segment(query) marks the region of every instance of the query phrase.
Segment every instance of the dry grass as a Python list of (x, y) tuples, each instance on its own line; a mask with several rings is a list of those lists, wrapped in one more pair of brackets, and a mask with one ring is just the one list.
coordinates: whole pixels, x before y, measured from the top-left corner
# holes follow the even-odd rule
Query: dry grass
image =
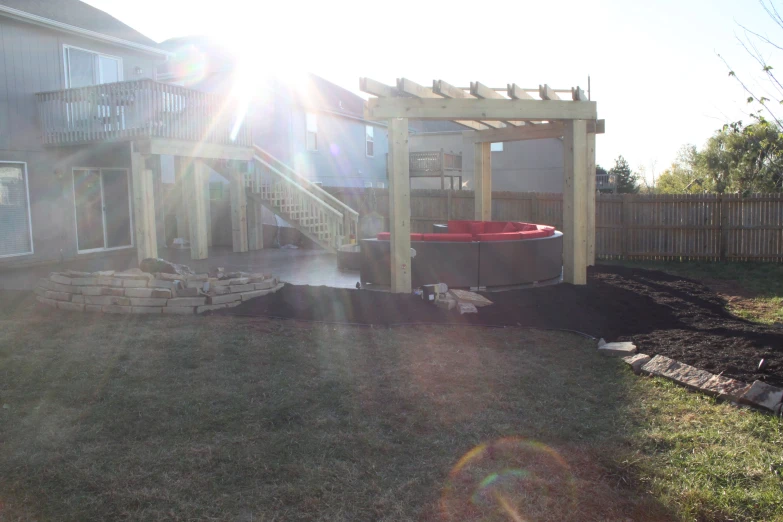
[[(772, 519), (782, 506), (769, 495), (779, 484), (761, 468), (780, 443), (780, 431), (761, 415), (737, 410), (664, 385), (655, 380), (634, 378), (618, 361), (596, 356), (593, 344), (574, 335), (533, 331), (426, 327), (387, 330), (232, 318), (107, 317), (32, 311), (25, 302), (0, 313), (0, 403), (9, 406), (0, 410), (0, 520), (81, 520), (390, 520), (648, 520), (744, 518)], [(711, 456), (736, 452), (735, 442), (757, 447), (750, 456), (737, 455), (730, 473), (759, 472), (746, 496), (729, 484), (730, 502), (708, 493), (724, 468), (707, 459), (693, 475), (688, 453), (720, 421), (730, 447), (710, 438)], [(734, 437), (731, 422), (740, 414), (750, 421)], [(739, 509), (748, 498), (756, 499), (757, 506)], [(674, 440), (681, 426), (688, 439)]]

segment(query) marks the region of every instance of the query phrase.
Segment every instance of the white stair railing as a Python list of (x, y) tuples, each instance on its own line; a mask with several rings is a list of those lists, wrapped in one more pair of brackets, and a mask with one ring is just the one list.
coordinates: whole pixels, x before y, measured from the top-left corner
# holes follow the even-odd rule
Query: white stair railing
[(284, 172), (279, 168), (282, 163), (269, 161), (269, 154), (256, 154), (254, 158), (254, 168), (252, 173), (246, 174), (245, 181), (246, 187), (252, 194), (256, 195), (275, 212), (295, 226), (308, 237), (327, 250), (335, 251), (345, 242), (349, 229), (345, 228), (346, 219), (345, 215), (319, 196), (315, 191), (308, 190), (303, 184), (301, 176), (292, 177), (290, 169)]

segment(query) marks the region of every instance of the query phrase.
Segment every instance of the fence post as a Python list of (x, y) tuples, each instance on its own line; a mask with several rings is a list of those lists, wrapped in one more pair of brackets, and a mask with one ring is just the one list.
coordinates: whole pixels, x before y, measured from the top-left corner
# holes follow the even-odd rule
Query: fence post
[(628, 259), (628, 255), (631, 243), (632, 231), (631, 232), (633, 194), (622, 194), (622, 224), (623, 228), (622, 245), (622, 255), (623, 259)]
[(719, 257), (720, 261), (725, 261), (727, 256), (728, 244), (728, 201), (725, 200), (723, 194), (718, 194), (719, 214), (719, 222), (720, 252)]
[(452, 190), (448, 190), (447, 193), (447, 221), (451, 221), (452, 209)]

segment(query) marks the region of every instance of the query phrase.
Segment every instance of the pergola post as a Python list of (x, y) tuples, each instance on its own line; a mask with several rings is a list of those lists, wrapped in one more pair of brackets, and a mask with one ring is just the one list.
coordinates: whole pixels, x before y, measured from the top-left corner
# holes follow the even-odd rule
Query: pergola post
[(247, 225), (248, 241), (248, 250), (260, 250), (264, 248), (263, 229), (263, 215), (262, 211), (263, 207), (253, 199), (249, 198), (247, 201), (247, 215), (248, 221)]
[(205, 190), (205, 181), (208, 177), (207, 168), (203, 161), (196, 159), (188, 164), (184, 176), (184, 189), (185, 201), (188, 207), (188, 217), (190, 232), (191, 258), (195, 260), (206, 259), (208, 254), (207, 220)]
[(230, 178), (230, 197), (232, 232), (232, 240), (233, 252), (248, 252), (248, 228), (247, 205), (247, 199), (243, 173), (239, 167), (237, 162), (231, 161), (228, 167)]
[(563, 229), (564, 238), (563, 257), (563, 276), (564, 282), (579, 285), (586, 284), (587, 276), (587, 255), (588, 251), (587, 240), (588, 159), (587, 136), (586, 120), (571, 120), (565, 122), (564, 137)]
[(474, 143), (474, 176), (475, 188), (474, 192), (475, 198), (475, 220), (480, 221), (491, 221), (492, 217), (491, 200), (492, 190), (491, 173), (491, 142)]
[(412, 289), (411, 276), (410, 231), (410, 170), (409, 165), (408, 118), (391, 118), (388, 126), (389, 140), (389, 193), (390, 227), (391, 289), (392, 293), (410, 293)]
[(587, 266), (595, 266), (596, 217), (596, 133), (588, 131), (587, 138), (587, 206), (586, 210), (587, 214), (586, 218), (587, 228)]
[(157, 239), (155, 213), (155, 203), (153, 177), (152, 169), (147, 168), (146, 161), (150, 156), (144, 156), (132, 150), (131, 154), (134, 230), (138, 262), (146, 258), (154, 258), (158, 257), (157, 248)]

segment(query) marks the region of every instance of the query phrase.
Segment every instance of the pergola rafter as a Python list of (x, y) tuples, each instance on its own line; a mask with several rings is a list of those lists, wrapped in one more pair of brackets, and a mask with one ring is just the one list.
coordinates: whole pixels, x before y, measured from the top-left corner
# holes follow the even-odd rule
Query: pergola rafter
[[(463, 132), (464, 139), (474, 145), (474, 183), (476, 220), (491, 221), (491, 161), (490, 144), (494, 142), (562, 138), (564, 147), (563, 220), (564, 245), (563, 256), (563, 281), (574, 284), (586, 284), (586, 267), (594, 263), (595, 215), (595, 134), (604, 132), (604, 120), (597, 120), (597, 105), (578, 87), (567, 89), (554, 89), (543, 83), (536, 89), (522, 88), (512, 82), (499, 89), (489, 87), (477, 81), (468, 88), (455, 87), (442, 80), (435, 80), (431, 89), (404, 78), (398, 79), (395, 87), (388, 86), (363, 77), (360, 81), (360, 90), (375, 96), (365, 103), (365, 117), (369, 120), (389, 120), (389, 168), (391, 239), (391, 279), (393, 292), (411, 292), (409, 151), (407, 134), (409, 119), (450, 120), (474, 130)], [(558, 93), (571, 94), (570, 99), (563, 99)]]

